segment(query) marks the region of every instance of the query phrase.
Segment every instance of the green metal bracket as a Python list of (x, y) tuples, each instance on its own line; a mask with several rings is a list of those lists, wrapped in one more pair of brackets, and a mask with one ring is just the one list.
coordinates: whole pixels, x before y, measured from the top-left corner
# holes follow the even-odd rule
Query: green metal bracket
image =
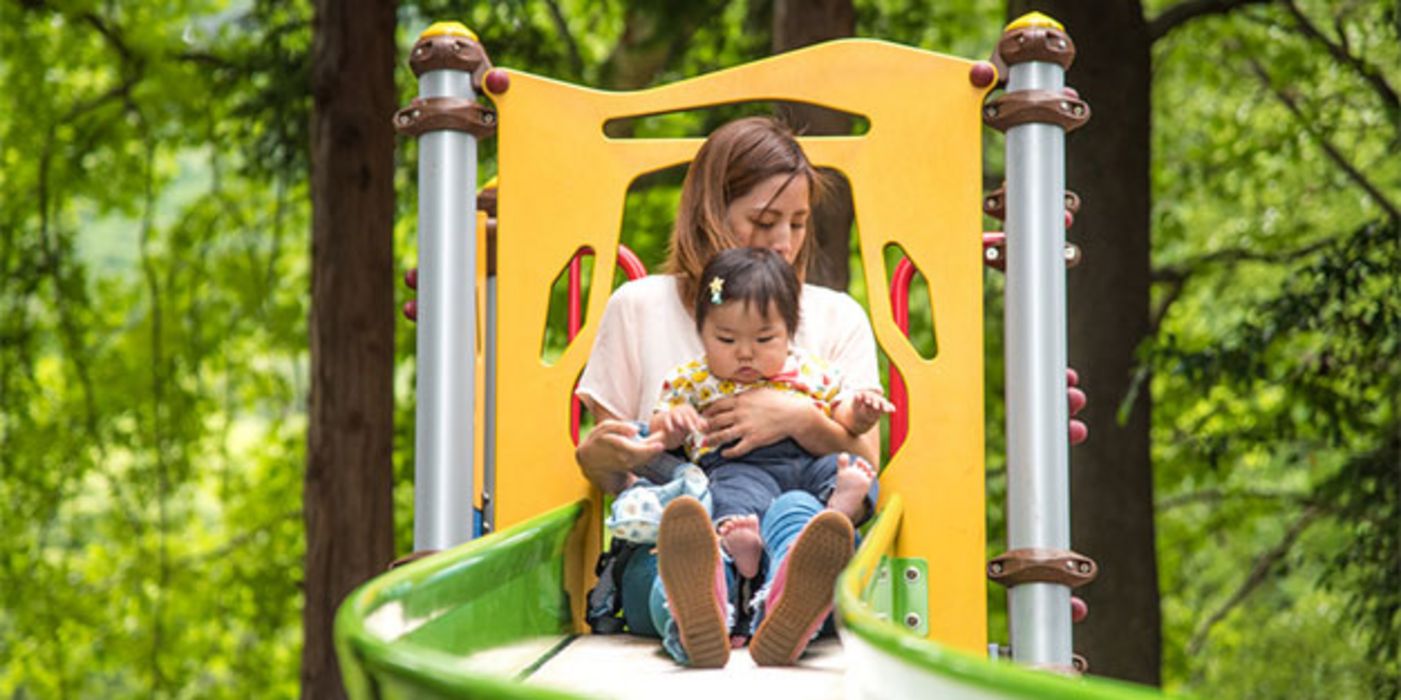
[(922, 558), (901, 558), (883, 557), (868, 587), (867, 597), (879, 618), (893, 621), (919, 636), (928, 636), (928, 565)]

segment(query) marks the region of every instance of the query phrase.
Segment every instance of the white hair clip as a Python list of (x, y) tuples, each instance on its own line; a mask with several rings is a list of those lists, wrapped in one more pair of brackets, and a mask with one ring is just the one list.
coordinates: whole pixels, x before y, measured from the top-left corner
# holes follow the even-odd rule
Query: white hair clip
[(722, 303), (722, 295), (724, 283), (723, 278), (717, 276), (712, 278), (709, 284), (710, 296), (710, 300), (712, 304), (718, 305)]

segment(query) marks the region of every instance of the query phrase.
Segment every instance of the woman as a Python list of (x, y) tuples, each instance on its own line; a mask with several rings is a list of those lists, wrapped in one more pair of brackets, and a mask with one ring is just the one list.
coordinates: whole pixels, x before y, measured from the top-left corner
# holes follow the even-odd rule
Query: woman
[[(808, 227), (813, 203), (824, 194), (824, 182), (788, 129), (769, 118), (746, 118), (721, 126), (703, 144), (687, 173), (671, 242), (667, 273), (625, 284), (610, 298), (577, 393), (598, 421), (575, 452), (583, 474), (601, 489), (616, 494), (634, 473), (659, 456), (661, 445), (637, 440), (637, 423), (649, 417), (666, 371), (704, 352), (691, 313), (702, 267), (719, 251), (744, 246), (771, 248), (803, 274), (815, 242)], [(668, 650), (680, 661), (695, 666), (722, 666), (728, 657), (726, 611), (726, 590), (735, 588), (733, 570), (710, 574), (722, 566), (714, 536), (697, 503), (681, 501), (666, 510), (658, 550), (662, 574), (651, 556), (633, 556), (623, 577), (624, 614), (634, 633), (661, 635)], [(758, 618), (768, 609), (775, 618), (759, 625), (752, 651), (758, 663), (793, 663), (829, 609), (834, 581), (850, 554), (850, 526), (821, 515), (824, 507), (808, 494), (790, 492), (774, 503), (761, 524), (770, 557)], [(878, 430), (856, 438), (807, 400), (772, 390), (754, 390), (713, 404), (705, 412), (707, 444), (732, 444), (723, 454), (733, 457), (789, 437), (812, 454), (848, 452), (876, 464), (879, 448)], [(846, 294), (804, 284), (801, 305), (804, 311), (794, 342), (840, 368), (853, 390), (881, 391), (874, 340), (863, 309)]]

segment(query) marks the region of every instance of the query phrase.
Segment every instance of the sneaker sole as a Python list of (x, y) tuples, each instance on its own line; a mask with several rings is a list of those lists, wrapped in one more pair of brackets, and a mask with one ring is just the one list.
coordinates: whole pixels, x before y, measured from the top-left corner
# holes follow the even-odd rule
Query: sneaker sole
[(680, 632), (682, 643), (689, 658), (689, 666), (701, 668), (721, 668), (727, 663), (730, 652), (730, 640), (721, 601), (717, 600), (715, 583), (719, 557), (718, 543), (708, 515), (700, 502), (690, 498), (678, 498), (665, 508), (658, 535), (658, 569), (667, 594), (669, 607)]
[(773, 609), (768, 611), (750, 646), (751, 657), (759, 666), (781, 666), (794, 664), (833, 603), (836, 579), (851, 557), (854, 540), (853, 529), (846, 517), (834, 511), (827, 510), (820, 513), (807, 525), (788, 554), (786, 581), (780, 596)]

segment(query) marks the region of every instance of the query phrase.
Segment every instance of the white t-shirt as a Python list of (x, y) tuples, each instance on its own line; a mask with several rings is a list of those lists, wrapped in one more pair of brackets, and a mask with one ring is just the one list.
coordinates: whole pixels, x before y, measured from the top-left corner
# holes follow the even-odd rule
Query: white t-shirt
[[(624, 284), (610, 297), (603, 314), (589, 360), (581, 376), (576, 395), (592, 401), (621, 419), (647, 420), (657, 402), (664, 376), (678, 365), (705, 354), (692, 317), (682, 303), (676, 276), (654, 275)], [(800, 322), (793, 344), (839, 368), (844, 375), (845, 391), (871, 390), (881, 391), (874, 338), (863, 308), (850, 296), (821, 286), (803, 285)]]

